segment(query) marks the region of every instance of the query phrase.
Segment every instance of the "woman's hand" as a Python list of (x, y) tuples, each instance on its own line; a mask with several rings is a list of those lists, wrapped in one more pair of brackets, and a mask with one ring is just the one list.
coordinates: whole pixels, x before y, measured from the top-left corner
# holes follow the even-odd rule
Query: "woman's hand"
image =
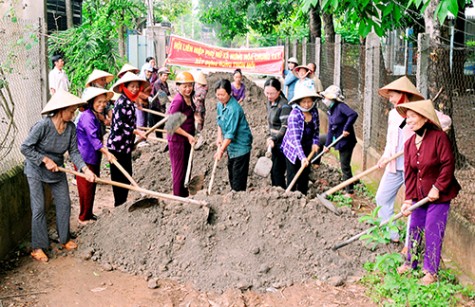
[(134, 132), (134, 134), (138, 135), (140, 138), (146, 140), (147, 138), (146, 132), (139, 129), (135, 129)]
[(115, 156), (111, 153), (108, 151), (106, 151), (105, 155), (107, 160), (110, 162), (114, 160), (117, 160)]
[(196, 142), (196, 140), (190, 133), (187, 137), (189, 143), (190, 143), (193, 147)]
[(272, 148), (274, 148), (275, 144), (273, 140), (270, 138), (269, 137), (266, 141), (266, 147), (270, 147), (269, 146)]
[(222, 147), (218, 147), (218, 149), (214, 156), (214, 159), (220, 160), (224, 154), (224, 149), (223, 151)]
[(411, 206), (412, 204), (412, 200), (405, 200), (401, 208), (401, 211), (403, 215), (407, 217), (408, 216), (413, 212), (407, 211)]
[(51, 159), (45, 156), (42, 161), (45, 165), (45, 166), (49, 171), (54, 172), (58, 172), (59, 170), (57, 164)]
[(378, 162), (378, 164), (377, 162), (378, 168), (385, 168), (387, 164), (388, 163), (386, 158), (385, 157), (381, 157)]
[(342, 137), (346, 137), (350, 135), (350, 132), (346, 131), (343, 131), (342, 135), (344, 136)]
[(309, 160), (306, 158), (304, 158), (301, 162), (302, 166), (307, 167), (309, 164)]
[(90, 182), (95, 182), (96, 176), (88, 167), (84, 172), (86, 178), (85, 179)]
[(324, 145), (323, 152), (326, 153), (329, 151), (329, 148), (325, 146)]
[(440, 195), (439, 197), (439, 190), (434, 186), (432, 186), (431, 190), (429, 192), (428, 197), (430, 202), (434, 202), (435, 200), (439, 199)]
[(319, 151), (320, 147), (318, 145), (314, 144), (312, 146), (312, 150), (315, 154), (316, 153)]

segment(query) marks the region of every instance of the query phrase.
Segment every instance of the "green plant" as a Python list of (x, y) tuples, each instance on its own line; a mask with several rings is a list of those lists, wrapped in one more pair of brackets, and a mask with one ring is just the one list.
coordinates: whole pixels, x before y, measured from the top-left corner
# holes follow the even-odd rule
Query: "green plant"
[(344, 206), (352, 208), (352, 199), (348, 197), (346, 197), (341, 193), (334, 193), (336, 194), (329, 195), (328, 198), (331, 201), (335, 203), (339, 207), (344, 207)]
[(462, 299), (474, 301), (475, 293), (472, 289), (463, 286), (457, 283), (456, 278), (453, 272), (449, 270), (439, 270), (439, 281), (428, 286), (419, 285), (418, 280), (424, 274), (418, 270), (411, 271), (411, 274), (399, 275), (396, 270), (403, 262), (403, 257), (397, 253), (392, 253), (377, 256), (374, 262), (368, 262), (363, 265), (367, 272), (361, 282), (369, 288), (367, 292), (372, 299), (384, 306), (455, 306)]

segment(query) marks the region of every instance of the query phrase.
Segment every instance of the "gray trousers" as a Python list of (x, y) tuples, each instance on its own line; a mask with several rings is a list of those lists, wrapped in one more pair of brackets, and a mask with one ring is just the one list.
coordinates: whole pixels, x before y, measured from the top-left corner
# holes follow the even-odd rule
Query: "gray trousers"
[[(43, 249), (47, 249), (49, 246), (48, 232), (45, 208), (45, 202), (43, 182), (34, 178), (28, 177), (28, 181), (30, 192), (30, 199), (32, 214), (32, 248), (35, 249), (39, 248)], [(62, 180), (55, 183), (46, 183), (51, 187), (53, 198), (53, 202), (56, 208), (56, 225), (61, 244), (66, 244), (69, 240), (69, 234), (71, 207), (67, 180)]]

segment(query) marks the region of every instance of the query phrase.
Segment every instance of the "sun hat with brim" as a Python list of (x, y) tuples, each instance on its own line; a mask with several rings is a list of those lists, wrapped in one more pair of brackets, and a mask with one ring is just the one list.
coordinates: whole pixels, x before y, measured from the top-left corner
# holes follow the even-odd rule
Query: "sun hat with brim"
[(291, 101), (290, 100), (289, 105), (296, 103), (298, 103), (301, 99), (309, 97), (312, 98), (321, 98), (321, 96), (314, 91), (307, 88), (303, 88), (302, 90), (295, 94)]
[(126, 63), (127, 64), (124, 64), (118, 74), (119, 78), (120, 78), (127, 72), (131, 72), (137, 74), (141, 71), (136, 67), (130, 64)]
[(159, 69), (157, 73), (160, 75), (163, 74), (170, 74), (170, 71), (165, 67), (163, 67)]
[(114, 78), (114, 75), (111, 74), (105, 71), (97, 69), (94, 69), (92, 73), (88, 76), (85, 86), (86, 87), (90, 87), (92, 82), (101, 78), (106, 78), (106, 83), (110, 83)]
[(320, 94), (323, 98), (340, 101), (341, 102), (343, 102), (345, 97), (341, 94), (341, 90), (338, 86), (334, 85), (331, 85), (325, 90), (321, 92), (320, 93)]
[(287, 61), (287, 63), (293, 63), (297, 65), (298, 65), (298, 61), (297, 58), (293, 57), (290, 57)]
[(409, 109), (417, 113), (426, 118), (440, 129), (442, 129), (442, 127), (436, 113), (435, 109), (431, 100), (419, 100), (421, 101), (410, 102), (401, 104), (395, 107), (398, 112), (402, 117), (406, 118), (407, 116), (406, 114)]
[(400, 78), (379, 89), (378, 92), (382, 97), (389, 98), (389, 91), (403, 92), (407, 94), (410, 94), (409, 99), (411, 101), (415, 101), (424, 100), (425, 98), (417, 89), (409, 79), (405, 76)]
[(47, 114), (52, 112), (58, 110), (66, 108), (73, 106), (78, 106), (86, 104), (86, 101), (68, 92), (61, 89), (58, 89), (45, 106), (41, 112), (41, 114)]
[(112, 91), (105, 89), (91, 87), (87, 89), (87, 90), (83, 96), (82, 98), (87, 102), (91, 101), (90, 100), (95, 98), (101, 95), (106, 95), (106, 99), (108, 102), (112, 98), (114, 94)]
[(193, 71), (192, 74), (194, 78), (195, 82), (203, 85), (207, 85), (207, 82), (206, 77), (204, 73), (200, 71)]
[(303, 68), (303, 69), (307, 70), (307, 72), (311, 71), (308, 67), (304, 65), (300, 65), (300, 66), (295, 67), (292, 71), (294, 75), (298, 77), (298, 71)]
[(147, 87), (149, 83), (145, 80), (137, 75), (130, 72), (126, 72), (112, 87), (112, 90), (117, 93), (121, 93), (119, 87), (122, 84), (124, 84), (135, 81), (139, 82), (143, 87), (144, 88), (146, 88)]

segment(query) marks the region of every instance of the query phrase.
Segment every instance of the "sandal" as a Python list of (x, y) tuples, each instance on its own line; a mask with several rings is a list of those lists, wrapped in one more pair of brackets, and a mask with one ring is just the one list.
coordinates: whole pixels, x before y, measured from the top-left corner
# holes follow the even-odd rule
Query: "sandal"
[(36, 249), (31, 252), (31, 254), (32, 258), (38, 261), (43, 262), (48, 262), (48, 260), (49, 260), (47, 256), (43, 251), (42, 249)]
[(425, 276), (420, 279), (419, 280), (419, 284), (422, 285), (427, 286), (431, 284), (436, 282), (438, 279), (436, 274), (426, 273)]
[(74, 241), (70, 240), (65, 244), (62, 244), (62, 247), (67, 250), (69, 251), (72, 250), (77, 249), (78, 245)]
[(404, 274), (410, 270), (412, 269), (411, 265), (410, 265), (406, 263), (404, 263), (404, 264), (397, 268), (397, 272), (399, 275), (403, 275)]

